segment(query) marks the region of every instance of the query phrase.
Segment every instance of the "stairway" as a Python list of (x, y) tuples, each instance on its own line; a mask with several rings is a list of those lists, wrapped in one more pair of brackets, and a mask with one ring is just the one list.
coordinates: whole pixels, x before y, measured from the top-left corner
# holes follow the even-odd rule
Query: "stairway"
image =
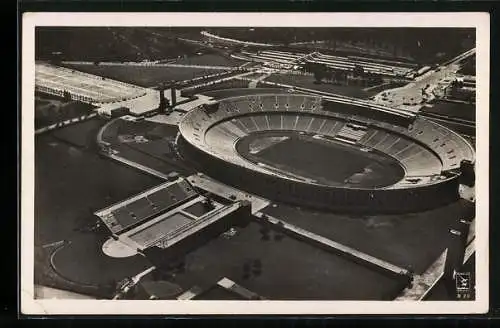
[(367, 132), (367, 127), (357, 125), (349, 124), (349, 123), (344, 125), (337, 135), (336, 138), (342, 141), (346, 141), (350, 143), (357, 143)]

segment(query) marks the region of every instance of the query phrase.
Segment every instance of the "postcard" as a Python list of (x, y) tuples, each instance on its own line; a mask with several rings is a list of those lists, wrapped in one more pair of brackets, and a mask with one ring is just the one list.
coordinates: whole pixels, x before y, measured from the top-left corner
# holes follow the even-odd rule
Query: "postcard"
[(173, 315), (208, 314), (467, 314), (488, 312), (489, 90), (489, 14), (478, 13), (24, 13), (22, 24), (22, 54), (20, 272), (21, 313), (26, 314), (150, 314)]

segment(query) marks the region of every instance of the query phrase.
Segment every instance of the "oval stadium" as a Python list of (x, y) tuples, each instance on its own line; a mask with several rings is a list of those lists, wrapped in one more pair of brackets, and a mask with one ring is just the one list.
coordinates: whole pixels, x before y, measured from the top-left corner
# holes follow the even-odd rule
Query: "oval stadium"
[(414, 211), (440, 206), (458, 199), (458, 180), (461, 161), (474, 162), (474, 151), (469, 143), (453, 131), (423, 118), (403, 117), (398, 114), (387, 114), (360, 102), (344, 101), (340, 98), (333, 101), (324, 101), (321, 97), (297, 94), (263, 94), (261, 95), (226, 98), (211, 104), (202, 106), (188, 113), (179, 126), (183, 153), (210, 175), (234, 185), (242, 186), (251, 192), (284, 201), (337, 210), (396, 212)]

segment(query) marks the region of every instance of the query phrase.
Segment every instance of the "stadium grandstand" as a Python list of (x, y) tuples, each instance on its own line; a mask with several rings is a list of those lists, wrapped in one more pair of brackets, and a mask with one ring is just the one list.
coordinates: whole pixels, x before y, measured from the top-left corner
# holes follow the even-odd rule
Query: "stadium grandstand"
[[(462, 161), (474, 162), (474, 151), (471, 145), (459, 135), (444, 127), (420, 117), (410, 115), (401, 120), (402, 115), (395, 112), (389, 117), (386, 111), (377, 116), (378, 108), (340, 100), (328, 104), (328, 110), (321, 97), (292, 94), (269, 94), (229, 98), (209, 106), (202, 106), (188, 113), (180, 124), (181, 141), (187, 156), (202, 164), (206, 170), (221, 171), (218, 163), (228, 163), (222, 178), (252, 189), (252, 183), (261, 192), (264, 185), (269, 185), (271, 192), (296, 201), (330, 206), (365, 208), (395, 211), (437, 206), (457, 198), (457, 182)], [(323, 172), (316, 175), (291, 168), (282, 169), (275, 163), (247, 156), (253, 149), (249, 146), (241, 146), (249, 137), (255, 143), (268, 143), (255, 147), (266, 148), (276, 143), (276, 137), (293, 140), (298, 135), (310, 140), (314, 139), (329, 145), (337, 145), (330, 151), (335, 154), (335, 147), (347, 146), (377, 161), (385, 161), (390, 166), (399, 167), (403, 174), (395, 173), (392, 180), (380, 181), (373, 176), (385, 174), (372, 168), (363, 172), (352, 172), (343, 178), (321, 179)], [(435, 198), (436, 190), (442, 191), (442, 197)], [(321, 196), (311, 198), (308, 194)], [(253, 177), (246, 181), (245, 176)], [(349, 113), (352, 107), (357, 108)], [(360, 107), (364, 107), (365, 115)]]

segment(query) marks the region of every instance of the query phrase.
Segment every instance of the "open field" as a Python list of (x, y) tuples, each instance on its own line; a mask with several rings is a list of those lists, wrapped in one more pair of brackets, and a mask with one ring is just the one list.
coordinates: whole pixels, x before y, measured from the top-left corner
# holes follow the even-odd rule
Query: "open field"
[(150, 262), (142, 256), (138, 255), (129, 258), (117, 259), (109, 257), (102, 252), (102, 245), (108, 237), (105, 237), (90, 233), (81, 233), (71, 238), (71, 243), (59, 250), (53, 257), (53, 262), (57, 273), (64, 278), (79, 284), (100, 286), (110, 284), (126, 278), (137, 274), (152, 266)]
[(69, 65), (69, 67), (88, 73), (106, 77), (120, 81), (137, 85), (144, 87), (156, 87), (159, 83), (174, 80), (179, 81), (216, 73), (221, 72), (221, 70), (216, 70), (200, 68), (186, 67), (167, 67), (135, 66), (119, 65), (115, 66), (107, 65), (95, 65), (78, 64), (74, 65)]
[(91, 216), (94, 211), (160, 183), (160, 180), (135, 170), (101, 157), (94, 152), (92, 145), (86, 146), (85, 142), (92, 143), (95, 139), (95, 134), (101, 123), (95, 120), (91, 120), (86, 122), (77, 124), (46, 134), (38, 136), (35, 141), (35, 244), (41, 244), (48, 243), (68, 238), (74, 233), (74, 229), (91, 224), (96, 220)]
[(174, 62), (176, 64), (188, 65), (215, 66), (234, 66), (234, 67), (242, 65), (245, 62), (237, 59), (225, 57), (220, 55), (212, 54), (205, 54), (197, 56), (191, 56), (184, 58), (179, 59)]
[(173, 282), (186, 289), (196, 285), (208, 285), (225, 276), (248, 289), (266, 298), (280, 300), (305, 299), (317, 300), (380, 299), (390, 299), (403, 288), (402, 282), (390, 275), (376, 271), (293, 238), (260, 224), (251, 222), (246, 228), (240, 228), (235, 236), (228, 239), (219, 237), (187, 255), (183, 272), (176, 274)]
[(473, 122), (476, 120), (475, 105), (473, 104), (456, 103), (444, 101), (438, 101), (431, 107), (423, 107), (421, 111), (426, 112), (433, 113), (447, 116), (467, 120)]
[[(51, 53), (55, 51), (61, 52), (63, 60), (115, 61), (120, 60), (128, 61), (155, 60), (167, 58), (174, 58), (181, 55), (196, 53), (200, 46), (179, 42), (167, 27), (159, 29), (140, 27), (45, 27), (36, 30), (35, 46), (37, 59), (46, 59), (51, 58)], [(93, 40), (91, 46), (87, 40)]]
[[(190, 168), (180, 161), (169, 146), (170, 142), (174, 141), (178, 130), (176, 126), (166, 125), (148, 121), (133, 122), (122, 120), (118, 120), (109, 125), (103, 134), (103, 140), (111, 144), (113, 149), (118, 151), (120, 156), (136, 162), (163, 173), (168, 174), (174, 171), (188, 175), (193, 173)], [(144, 142), (135, 142), (134, 137), (145, 138)]]
[(44, 94), (37, 93), (35, 97), (35, 129), (50, 125), (62, 121), (78, 117), (92, 113), (93, 106), (87, 104), (74, 101), (65, 101), (61, 98), (53, 96), (48, 96)]
[(303, 208), (299, 208), (283, 204), (267, 207), (263, 212), (267, 214), (333, 240), (404, 268), (410, 269), (416, 273), (420, 273), (424, 271), (434, 262), (447, 246), (448, 229), (456, 224), (465, 211), (465, 203), (458, 202), (444, 207), (419, 213), (411, 213), (400, 215), (392, 215), (362, 216), (330, 213)]
[(263, 86), (262, 88), (257, 88), (253, 89), (249, 88), (244, 88), (224, 89), (201, 92), (205, 95), (217, 99), (221, 99), (229, 97), (244, 96), (257, 94), (262, 93), (287, 93), (286, 89), (275, 88), (271, 88)]
[(333, 93), (336, 94), (353, 97), (364, 99), (366, 99), (376, 94), (376, 91), (363, 91), (362, 87), (352, 86), (339, 86), (325, 83), (319, 84), (314, 84), (314, 77), (310, 76), (297, 75), (287, 74), (273, 74), (264, 80), (264, 81), (280, 83), (288, 85), (292, 85), (310, 89)]

